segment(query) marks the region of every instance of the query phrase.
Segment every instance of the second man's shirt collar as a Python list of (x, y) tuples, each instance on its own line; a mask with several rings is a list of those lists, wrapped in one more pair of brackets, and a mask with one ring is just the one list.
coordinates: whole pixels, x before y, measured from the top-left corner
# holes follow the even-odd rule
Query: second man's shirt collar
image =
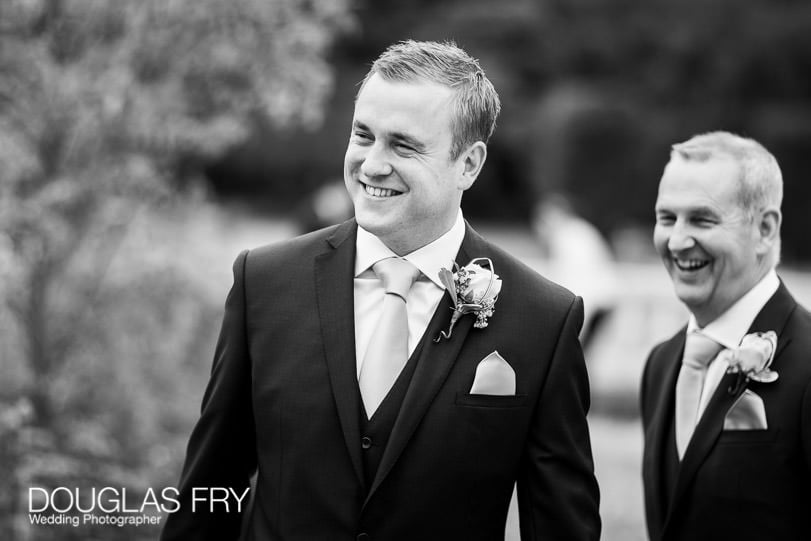
[[(779, 279), (773, 268), (761, 280), (719, 317), (705, 326), (701, 332), (727, 348), (737, 348), (751, 326), (755, 318), (779, 287)], [(689, 319), (687, 333), (700, 329), (692, 313)]]

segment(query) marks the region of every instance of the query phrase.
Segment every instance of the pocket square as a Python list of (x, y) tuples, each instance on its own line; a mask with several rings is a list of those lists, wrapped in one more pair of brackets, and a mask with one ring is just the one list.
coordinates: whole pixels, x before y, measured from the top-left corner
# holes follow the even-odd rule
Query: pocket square
[(747, 388), (744, 392), (729, 409), (724, 420), (723, 430), (767, 430), (768, 426), (764, 404), (762, 398)]
[(474, 381), (469, 394), (510, 396), (515, 395), (516, 389), (515, 373), (513, 369), (501, 355), (496, 350), (482, 360), (477, 366)]

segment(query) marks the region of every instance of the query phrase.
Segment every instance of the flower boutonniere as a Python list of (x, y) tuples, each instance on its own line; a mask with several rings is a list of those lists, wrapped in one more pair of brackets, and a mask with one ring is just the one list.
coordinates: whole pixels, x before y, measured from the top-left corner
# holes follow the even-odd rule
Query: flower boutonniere
[(730, 394), (737, 394), (741, 385), (750, 380), (761, 383), (770, 383), (778, 380), (778, 373), (769, 368), (774, 359), (777, 343), (777, 336), (774, 331), (750, 333), (742, 339), (739, 348), (724, 350), (725, 359), (729, 365), (727, 372), (738, 374), (736, 384), (729, 389)]
[(466, 265), (460, 268), (454, 263), (455, 272), (451, 273), (448, 269), (442, 268), (439, 273), (439, 278), (451, 296), (453, 303), (453, 312), (450, 324), (447, 332), (443, 331), (434, 341), (438, 342), (443, 338), (450, 339), (453, 327), (461, 316), (471, 313), (477, 317), (473, 327), (480, 328), (488, 327), (488, 318), (494, 314), (494, 307), (501, 289), (502, 281), (494, 271), (493, 262), (488, 258), (475, 258)]

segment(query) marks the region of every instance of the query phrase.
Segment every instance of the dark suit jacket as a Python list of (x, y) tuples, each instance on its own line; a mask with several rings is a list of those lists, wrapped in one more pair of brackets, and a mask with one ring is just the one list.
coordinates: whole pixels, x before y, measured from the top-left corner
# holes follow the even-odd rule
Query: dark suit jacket
[[(232, 487), (240, 493), (258, 467), (253, 504), (245, 521), (245, 540), (502, 540), (513, 483), (518, 479), (522, 537), (526, 539), (599, 539), (598, 490), (593, 469), (586, 415), (589, 403), (589, 386), (578, 335), (583, 316), (581, 299), (542, 278), (468, 228), (457, 261), (463, 265), (475, 257), (490, 257), (503, 282), (502, 290), (487, 329), (472, 329), (473, 315), (460, 319), (450, 340), (432, 341), (449, 324), (451, 303), (447, 293), (428, 327), (417, 366), (373, 483), (365, 487), (361, 455), (360, 402), (355, 369), (353, 282), (356, 224), (352, 221), (276, 245), (240, 254), (234, 266), (234, 283), (229, 296), (210, 381), (204, 396), (201, 417), (191, 436), (180, 485), (182, 510), (168, 516), (162, 540), (236, 540), (242, 519), (237, 514), (190, 512), (190, 490), (196, 486)], [(496, 349), (513, 366), (517, 376), (517, 396), (469, 396), (478, 362)]]
[(727, 374), (721, 382), (701, 418), (679, 467), (676, 456), (673, 423), (676, 381), (684, 348), (685, 329), (654, 349), (647, 361), (642, 383), (641, 401), (645, 438), (643, 473), (648, 531), (652, 540), (790, 540), (811, 539), (811, 314), (797, 304), (783, 283), (754, 320), (749, 332), (774, 330), (778, 335), (777, 351), (771, 368), (780, 374), (774, 383), (749, 382), (747, 386), (764, 400), (768, 430), (723, 431), (724, 416), (745, 387), (735, 389), (735, 375)]

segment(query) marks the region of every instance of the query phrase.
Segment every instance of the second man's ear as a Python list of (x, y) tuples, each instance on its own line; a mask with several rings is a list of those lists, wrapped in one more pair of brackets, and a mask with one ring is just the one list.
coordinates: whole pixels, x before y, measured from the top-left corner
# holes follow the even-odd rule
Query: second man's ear
[(763, 244), (767, 251), (778, 241), (780, 234), (781, 214), (779, 209), (768, 208), (761, 214), (757, 225), (761, 243)]
[(462, 168), (463, 166), (462, 174), (460, 178), (460, 189), (464, 191), (468, 189), (472, 186), (479, 174), (486, 160), (487, 154), (487, 148), (485, 143), (481, 141), (477, 141), (467, 148), (460, 157)]

